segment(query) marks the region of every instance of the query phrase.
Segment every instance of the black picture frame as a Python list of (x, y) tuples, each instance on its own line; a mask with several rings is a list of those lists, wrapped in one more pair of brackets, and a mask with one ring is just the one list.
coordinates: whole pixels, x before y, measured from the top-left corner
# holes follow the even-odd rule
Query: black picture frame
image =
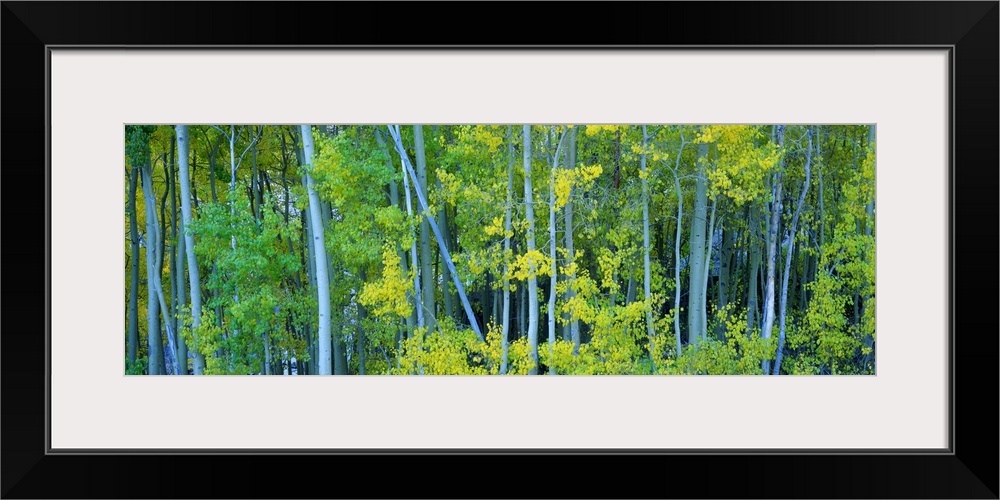
[[(8, 288), (6, 334), (1, 336), (2, 498), (387, 497), (495, 497), (888, 498), (998, 498), (997, 300), (998, 156), (1000, 6), (999, 2), (706, 2), (511, 4), (256, 2), (3, 2), (2, 13), (2, 161), (8, 180), (4, 205), (9, 237), (2, 253), (21, 270), (45, 270), (45, 276), (18, 273)], [(571, 44), (577, 47), (800, 48), (832, 47), (871, 48), (946, 47), (950, 54), (952, 147), (950, 227), (951, 395), (951, 443), (946, 453), (713, 452), (693, 450), (671, 454), (550, 452), (364, 453), (345, 455), (282, 453), (165, 453), (51, 454), (47, 439), (47, 374), (49, 213), (48, 178), (48, 56), (53, 47), (189, 46), (194, 47), (415, 46), (536, 47)], [(367, 469), (386, 479), (372, 484), (361, 479)], [(570, 18), (544, 13), (574, 10)]]

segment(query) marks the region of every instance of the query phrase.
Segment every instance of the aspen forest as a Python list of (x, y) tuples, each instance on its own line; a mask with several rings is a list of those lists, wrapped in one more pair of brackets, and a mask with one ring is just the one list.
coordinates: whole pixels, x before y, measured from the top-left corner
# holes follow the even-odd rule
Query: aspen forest
[(875, 126), (854, 125), (127, 125), (124, 130), (124, 370), (127, 375), (861, 375), (875, 374)]

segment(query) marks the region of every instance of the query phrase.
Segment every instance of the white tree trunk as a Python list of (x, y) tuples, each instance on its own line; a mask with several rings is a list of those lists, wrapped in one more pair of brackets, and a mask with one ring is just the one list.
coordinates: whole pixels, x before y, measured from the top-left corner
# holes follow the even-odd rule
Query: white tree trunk
[(705, 247), (707, 208), (707, 183), (705, 177), (705, 163), (708, 159), (708, 144), (698, 144), (697, 174), (695, 181), (695, 197), (692, 215), (692, 224), (689, 236), (689, 275), (688, 318), (688, 334), (689, 344), (697, 345), (704, 336), (702, 329), (704, 313), (704, 283)]
[[(200, 285), (200, 275), (195, 253), (195, 245), (194, 236), (186, 231), (193, 219), (190, 190), (190, 180), (188, 160), (188, 154), (190, 149), (189, 130), (188, 125), (177, 125), (176, 129), (177, 133), (179, 160), (179, 169), (182, 217), (182, 228), (184, 228), (184, 241), (190, 290), (192, 328), (197, 329), (200, 324), (202, 304)], [(195, 375), (203, 374), (205, 366), (205, 356), (195, 348), (193, 370)]]
[[(561, 135), (553, 158), (550, 166), (549, 199), (549, 216), (550, 256), (551, 260), (550, 267), (550, 289), (547, 314), (548, 326), (548, 339), (550, 356), (554, 353), (554, 345), (556, 338), (556, 322), (555, 318), (557, 271), (557, 240), (556, 227), (555, 184), (555, 172), (559, 165), (559, 158), (563, 141), (567, 133), (565, 130)], [(549, 375), (556, 375), (556, 369), (550, 366)]]
[(510, 251), (510, 234), (512, 230), (512, 223), (511, 216), (513, 200), (513, 186), (514, 152), (512, 126), (508, 126), (507, 140), (508, 150), (508, 164), (507, 171), (508, 177), (505, 212), (504, 261), (503, 284), (504, 288), (503, 295), (503, 316), (501, 336), (502, 350), (502, 356), (500, 370), (500, 374), (506, 374), (508, 369), (508, 341), (510, 317), (510, 296), (508, 255)]
[[(175, 336), (168, 317), (168, 309), (162, 287), (159, 264), (161, 258), (159, 251), (160, 226), (156, 216), (155, 201), (149, 164), (143, 170), (143, 187), (147, 210), (147, 270), (148, 292), (147, 301), (151, 304), (158, 301), (159, 311), (163, 316), (167, 337), (166, 350), (163, 357), (173, 366), (173, 373), (178, 373)], [(160, 336), (158, 323), (155, 328), (149, 329), (150, 345), (150, 374), (153, 374), (153, 362), (159, 360), (153, 360), (153, 345), (157, 347), (156, 351), (159, 352)], [(154, 316), (152, 306), (150, 306), (150, 316)], [(154, 326), (151, 318), (149, 326)], [(158, 367), (155, 374), (160, 374)]]
[(789, 243), (783, 276), (779, 317), (779, 340), (772, 375), (779, 375), (781, 366), (786, 335), (786, 319), (788, 282), (791, 271), (792, 259), (798, 220), (809, 188), (811, 170), (812, 144), (812, 129), (808, 133), (809, 138), (806, 161), (804, 167), (805, 175), (803, 185), (792, 220), (789, 236)]
[[(523, 125), (523, 143), (522, 147), (523, 153), (524, 185), (527, 226), (527, 251), (532, 252), (536, 250), (535, 239), (534, 216), (531, 177), (531, 138), (530, 125)], [(531, 360), (530, 374), (537, 374), (538, 366), (538, 317), (539, 309), (537, 289), (536, 270), (532, 264), (527, 286), (528, 302), (528, 321), (527, 332), (530, 346)]]
[[(569, 200), (564, 208), (564, 231), (565, 245), (567, 252), (567, 263), (572, 264), (575, 260), (574, 235), (574, 210), (572, 194), (575, 190), (571, 187)], [(574, 343), (574, 354), (578, 353), (580, 342), (580, 331), (578, 319), (569, 316), (565, 336)], [(576, 158), (576, 138), (577, 130), (575, 126), (569, 133), (565, 168), (571, 170), (575, 168)], [(575, 292), (567, 286), (566, 299), (571, 299), (575, 296)], [(575, 273), (572, 273), (565, 278), (572, 282), (575, 278)]]
[(683, 194), (680, 183), (679, 172), (680, 162), (685, 144), (683, 132), (683, 126), (681, 126), (680, 140), (681, 140), (673, 171), (677, 198), (676, 226), (675, 241), (675, 289), (674, 312), (675, 342), (676, 354), (677, 358), (681, 358), (682, 350), (680, 319), (681, 295), (681, 244), (683, 212)]
[[(783, 158), (778, 165), (778, 170), (774, 177), (772, 189), (773, 194), (772, 209), (767, 234), (768, 252), (766, 266), (766, 285), (763, 317), (762, 338), (769, 339), (771, 335), (775, 318), (775, 282), (778, 232), (782, 209), (781, 201), (782, 191), (782, 171), (784, 160)], [(779, 148), (783, 147), (784, 126), (779, 125), (777, 129), (777, 138)], [(768, 358), (762, 361), (763, 374), (770, 373), (771, 362)]]
[[(331, 331), (330, 326), (331, 316), (329, 278), (324, 240), (325, 231), (323, 226), (320, 200), (315, 188), (314, 181), (307, 172), (304, 176), (307, 184), (309, 203), (309, 220), (311, 228), (312, 246), (312, 253), (315, 260), (318, 302), (318, 346), (317, 351), (318, 374), (323, 375), (332, 375)], [(301, 125), (301, 132), (307, 165), (312, 165), (314, 147), (311, 125)]]
[(707, 338), (707, 326), (708, 322), (707, 311), (708, 282), (710, 274), (712, 249), (713, 246), (716, 216), (716, 211), (717, 203), (713, 201), (706, 238), (705, 261), (703, 272), (702, 289), (702, 302), (700, 306), (701, 322), (701, 332), (703, 340)]
[(655, 345), (653, 339), (653, 322), (651, 308), (651, 275), (650, 252), (649, 209), (649, 195), (647, 165), (647, 154), (646, 150), (648, 141), (647, 126), (642, 125), (642, 152), (640, 158), (640, 163), (642, 178), (643, 215), (644, 275), (644, 298), (646, 310), (646, 329), (650, 344), (649, 350), (655, 367)]

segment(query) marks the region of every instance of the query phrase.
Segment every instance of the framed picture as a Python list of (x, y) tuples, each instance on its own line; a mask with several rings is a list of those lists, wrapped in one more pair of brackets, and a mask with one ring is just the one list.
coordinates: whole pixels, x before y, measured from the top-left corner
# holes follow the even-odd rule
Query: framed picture
[[(5, 150), (8, 178), (17, 181), (7, 220), (19, 269), (45, 269), (44, 277), (15, 279), (21, 293), (7, 300), (18, 319), (3, 337), (3, 497), (604, 496), (997, 498), (996, 275), (991, 251), (996, 242), (998, 2), (554, 4), (554, 12), (573, 10), (573, 17), (547, 16), (518, 3), (484, 9), (483, 23), (454, 24), (452, 6), (317, 3), (150, 3), (3, 2)], [(283, 221), (300, 233), (275, 229), (276, 239), (295, 237), (306, 263), (313, 214), (297, 213), (317, 186), (325, 187), (309, 151), (313, 136), (326, 152), (337, 149), (336, 133), (383, 153), (401, 180), (420, 186), (422, 127), (452, 136), (490, 132), (508, 150), (492, 152), (501, 166), (549, 161), (541, 192), (556, 200), (558, 158), (570, 129), (581, 130), (581, 193), (590, 168), (615, 186), (633, 168), (631, 200), (647, 200), (647, 178), (664, 193), (651, 212), (681, 234), (660, 208), (722, 198), (715, 189), (753, 169), (732, 161), (732, 174), (706, 192), (694, 186), (722, 170), (727, 149), (695, 146), (735, 136), (734, 147), (754, 141), (758, 163), (785, 167), (794, 182), (761, 176), (756, 196), (791, 237), (773, 237), (774, 273), (760, 271), (762, 296), (775, 297), (746, 325), (746, 342), (710, 356), (684, 355), (701, 342), (727, 341), (722, 312), (696, 336), (695, 319), (682, 328), (677, 314), (694, 307), (695, 279), (681, 286), (682, 267), (706, 273), (703, 294), (725, 294), (726, 230), (715, 226), (716, 203), (702, 205), (708, 255), (694, 253), (694, 236), (663, 236), (678, 252), (658, 252), (675, 265), (677, 295), (655, 304), (651, 290), (643, 302), (641, 249), (636, 245), (634, 279), (617, 274), (623, 301), (649, 305), (634, 320), (639, 355), (614, 365), (596, 345), (601, 329), (565, 335), (566, 361), (543, 350), (546, 312), (556, 303), (556, 285), (539, 285), (553, 303), (522, 305), (540, 325), (505, 336), (503, 364), (490, 357), (490, 303), (501, 304), (500, 295), (483, 292), (473, 301), (470, 253), (440, 260), (440, 284), (454, 275), (456, 331), (475, 332), (483, 345), (458, 354), (462, 370), (438, 371), (408, 346), (426, 342), (418, 325), (392, 315), (396, 335), (381, 343), (357, 332), (344, 348), (343, 373), (594, 373), (588, 376), (251, 377), (250, 374), (330, 373), (340, 365), (332, 346), (279, 339), (264, 327), (253, 347), (199, 343), (199, 331), (167, 328), (164, 342), (129, 353), (129, 180), (166, 196), (188, 161), (185, 139), (222, 190), (247, 152), (295, 163)], [(821, 284), (806, 254), (793, 253), (813, 166), (822, 161), (842, 171), (828, 178), (830, 233), (848, 216), (874, 246), (856, 250), (864, 242), (844, 242), (854, 267), (827, 264), (827, 276), (841, 284), (868, 271), (870, 288), (843, 288), (855, 298), (826, 308), (807, 308)], [(844, 314), (853, 325), (851, 351), (837, 358), (827, 317)], [(557, 39), (489, 40), (485, 26), (527, 26)], [(822, 348), (785, 347), (783, 281), (792, 283), (791, 330)], [(392, 297), (346, 305), (361, 333)], [(427, 209), (428, 239), (447, 256), (448, 239)], [(390, 287), (389, 275), (360, 280), (349, 295)], [(247, 212), (263, 226), (256, 181), (248, 181)], [(540, 226), (556, 233), (547, 199), (534, 203)], [(824, 231), (823, 197), (801, 219)], [(167, 274), (172, 283), (186, 283), (179, 248)], [(487, 230), (503, 211), (491, 212), (461, 227)], [(586, 253), (610, 247), (612, 239), (581, 238)], [(148, 170), (130, 156), (146, 133)], [(178, 358), (176, 349), (188, 342), (208, 355), (200, 366), (196, 353)], [(165, 310), (189, 312), (184, 297), (160, 300)], [(459, 146), (441, 146), (438, 155), (471, 161)], [(676, 168), (662, 161), (647, 174), (645, 158), (676, 157)], [(300, 302), (267, 302), (268, 318)], [(132, 376), (193, 370), (220, 376)], [(545, 477), (526, 490), (516, 482), (525, 472)], [(174, 221), (193, 220), (182, 193)], [(481, 205), (502, 207), (502, 183)], [(756, 338), (775, 358), (750, 358)], [(211, 220), (206, 185), (197, 220)], [(330, 479), (311, 478), (313, 465), (330, 466)], [(627, 475), (601, 473), (601, 466), (624, 463)], [(224, 253), (198, 255), (225, 269)], [(748, 213), (743, 205), (722, 205), (721, 214)], [(446, 348), (420, 344), (419, 351), (445, 355)], [(204, 158), (224, 150), (225, 168)], [(444, 182), (434, 193), (448, 193), (446, 169), (436, 170)], [(413, 190), (416, 209), (428, 205), (419, 189)]]

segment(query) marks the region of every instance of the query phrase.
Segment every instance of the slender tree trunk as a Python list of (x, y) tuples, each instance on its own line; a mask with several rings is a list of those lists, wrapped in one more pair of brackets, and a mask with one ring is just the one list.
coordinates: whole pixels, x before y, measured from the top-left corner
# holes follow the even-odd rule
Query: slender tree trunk
[(705, 263), (703, 271), (702, 292), (702, 302), (700, 307), (701, 321), (702, 323), (700, 329), (703, 340), (707, 339), (707, 333), (708, 317), (707, 310), (708, 284), (711, 266), (711, 256), (713, 247), (715, 227), (717, 202), (713, 201), (708, 229), (706, 236)]
[[(180, 312), (181, 306), (186, 302), (184, 262), (185, 258), (183, 217), (178, 218), (178, 209), (177, 204), (178, 192), (176, 171), (180, 169), (175, 164), (171, 171), (170, 185), (171, 189), (171, 214), (172, 220), (171, 225), (172, 231), (171, 238), (172, 242), (170, 280), (171, 284), (172, 308), (171, 320), (176, 336), (178, 375), (187, 375), (187, 366), (188, 350), (183, 337), (180, 333), (183, 322)], [(184, 154), (187, 152), (182, 150), (179, 154)], [(182, 160), (187, 162), (187, 157)], [(181, 138), (177, 137), (178, 143)]]
[(147, 248), (147, 305), (148, 309), (147, 324), (147, 337), (148, 375), (163, 375), (164, 360), (162, 337), (159, 321), (159, 304), (155, 297), (156, 292), (154, 282), (149, 272), (155, 272), (155, 252)]
[(491, 320), (494, 325), (498, 325), (500, 322), (500, 310), (501, 294), (494, 290), (492, 294), (492, 303)]
[(651, 246), (650, 239), (649, 194), (647, 164), (647, 149), (649, 137), (646, 125), (642, 125), (642, 150), (640, 158), (640, 162), (643, 205), (643, 287), (646, 312), (645, 313), (646, 331), (650, 344), (649, 348), (650, 354), (653, 359), (653, 367), (656, 371), (656, 349), (653, 337), (654, 333), (653, 326), (651, 294), (651, 273), (650, 250)]
[(504, 376), (507, 372), (507, 339), (510, 332), (510, 244), (511, 224), (510, 215), (514, 202), (514, 127), (508, 124), (507, 129), (507, 201), (504, 207), (503, 228), (503, 321), (500, 331), (500, 343), (502, 351), (500, 363), (500, 374)]
[[(430, 243), (430, 228), (428, 218), (430, 214), (428, 209), (423, 215), (420, 225), (420, 250), (423, 306), (426, 325), (430, 331), (436, 330), (435, 291), (435, 276), (432, 271), (433, 262)], [(423, 199), (427, 199), (427, 172), (422, 125), (413, 125), (418, 185), (413, 188), (418, 189)]]
[(198, 210), (199, 204), (195, 179), (196, 178), (197, 158), (197, 150), (192, 150), (192, 159), (190, 163), (190, 173), (189, 177), (191, 182), (190, 188), (192, 197), (193, 206), (195, 210)]
[(820, 220), (819, 225), (818, 260), (822, 259), (825, 236), (825, 224), (824, 183), (823, 166), (825, 162), (822, 156), (821, 147), (821, 139), (817, 134), (817, 150), (818, 162), (817, 166), (818, 182), (818, 195), (819, 216)]
[[(523, 139), (524, 197), (527, 222), (527, 251), (530, 253), (536, 251), (532, 186), (531, 177), (531, 138), (530, 125), (523, 125), (522, 135)], [(533, 262), (530, 267), (527, 289), (528, 301), (528, 322), (527, 331), (530, 349), (531, 363), (529, 374), (537, 374), (538, 368), (538, 303), (536, 269)]]
[(749, 269), (749, 279), (747, 309), (747, 336), (749, 337), (757, 326), (757, 321), (756, 314), (759, 308), (758, 297), (761, 251), (759, 237), (759, 228), (760, 224), (756, 204), (750, 210), (750, 217), (748, 233), (748, 243), (750, 264)]
[[(343, 334), (342, 322), (344, 321), (344, 305), (338, 301), (331, 305), (331, 335), (333, 362), (333, 375), (348, 375), (346, 352), (347, 348)], [(325, 256), (327, 262), (328, 276), (329, 283), (334, 284), (344, 273), (339, 263), (335, 263), (328, 251)], [(328, 226), (333, 214), (331, 204), (327, 202), (321, 201), (321, 215), (324, 227)]]
[(266, 375), (273, 375), (272, 366), (272, 355), (270, 349), (269, 340), (269, 336), (267, 332), (265, 332), (262, 339), (262, 342), (264, 350), (264, 357), (262, 363), (261, 370), (261, 374)]
[[(307, 270), (310, 296), (312, 295), (317, 287), (316, 259), (314, 250), (311, 225), (310, 220), (310, 213), (307, 211), (301, 214), (302, 218), (303, 236), (303, 249), (306, 259), (305, 266)], [(310, 359), (308, 363), (308, 373), (313, 375), (318, 374), (318, 343), (312, 330), (310, 322), (306, 322), (305, 328), (306, 330), (308, 350)], [(302, 184), (307, 185), (305, 177)]]
[(217, 203), (218, 201), (216, 186), (216, 166), (215, 161), (217, 157), (218, 151), (222, 143), (223, 137), (219, 136), (214, 146), (209, 153), (209, 164), (210, 170), (209, 175), (211, 195), (213, 203)]
[[(339, 361), (343, 356), (340, 333), (339, 323), (342, 319), (343, 315), (343, 308), (338, 305), (335, 301), (335, 297), (331, 296), (331, 309), (330, 313), (331, 331), (331, 344), (333, 375), (340, 375), (344, 367)], [(335, 285), (340, 274), (337, 264), (331, 257), (329, 251), (325, 251), (323, 255), (327, 264), (327, 270), (328, 282), (331, 287)], [(321, 223), (324, 229), (329, 226), (332, 215), (332, 209), (329, 203), (321, 199), (319, 205), (320, 209)]]
[(683, 132), (683, 124), (680, 129), (680, 137), (681, 141), (675, 162), (675, 166), (673, 170), (677, 200), (675, 244), (675, 295), (674, 306), (675, 346), (677, 359), (682, 355), (681, 330), (680, 324), (681, 304), (681, 246), (683, 211), (683, 193), (681, 187), (679, 173), (680, 162), (683, 152), (685, 142)]
[[(554, 355), (554, 346), (556, 339), (556, 320), (555, 310), (556, 306), (557, 264), (556, 202), (555, 197), (555, 174), (559, 164), (560, 154), (563, 142), (567, 133), (564, 131), (561, 135), (553, 158), (550, 167), (549, 192), (549, 215), (550, 271), (549, 297), (547, 310), (549, 354)], [(549, 365), (549, 375), (556, 375), (556, 369)]]
[[(158, 249), (156, 238), (163, 238), (163, 233), (159, 230), (160, 225), (156, 218), (155, 209), (155, 202), (149, 164), (143, 172), (145, 176), (143, 180), (143, 188), (147, 206), (147, 239), (149, 244), (147, 250), (148, 285), (152, 293), (148, 297), (148, 302), (159, 302), (159, 311), (163, 316), (163, 322), (167, 335), (166, 351), (159, 358), (163, 360), (158, 369), (158, 374), (167, 374), (166, 365), (169, 361), (174, 373), (178, 373), (178, 368), (176, 362), (176, 342), (169, 316), (169, 311), (162, 287), (161, 274), (163, 255), (154, 250), (154, 255), (149, 255), (149, 248)], [(158, 324), (155, 329), (149, 330), (155, 334), (151, 338), (156, 337), (150, 343), (151, 348), (155, 343), (158, 350), (163, 343)]]
[(251, 147), (253, 177), (254, 197), (254, 216), (256, 220), (261, 220), (263, 216), (262, 214), (263, 194), (264, 187), (262, 184), (264, 173), (258, 169), (257, 152), (257, 141), (253, 141)]
[[(772, 183), (773, 200), (767, 234), (767, 244), (768, 248), (766, 288), (763, 320), (762, 336), (765, 340), (770, 338), (775, 318), (775, 277), (779, 228), (782, 210), (782, 171), (784, 160), (783, 158), (778, 165), (778, 170), (774, 175)], [(784, 126), (778, 125), (777, 130), (778, 147), (783, 148)], [(764, 375), (770, 373), (771, 364), (769, 358), (762, 361)]]
[[(328, 375), (332, 374), (331, 340), (330, 323), (331, 319), (329, 277), (326, 258), (324, 231), (322, 220), (321, 207), (319, 196), (315, 190), (314, 181), (308, 173), (303, 173), (307, 186), (309, 201), (309, 218), (312, 231), (312, 246), (316, 269), (316, 277), (318, 297), (318, 370), (320, 375)], [(310, 125), (301, 125), (301, 131), (305, 157), (308, 165), (312, 164), (314, 149), (312, 131)]]
[(140, 248), (137, 221), (136, 195), (139, 173), (138, 165), (133, 165), (131, 169), (129, 192), (130, 234), (131, 249), (130, 272), (131, 272), (129, 302), (129, 326), (128, 335), (127, 358), (130, 363), (134, 363), (137, 357), (139, 339), (138, 334), (138, 307), (139, 263)]
[(798, 220), (807, 194), (810, 181), (810, 173), (812, 149), (812, 129), (808, 133), (809, 142), (807, 150), (807, 158), (804, 166), (805, 176), (802, 188), (789, 232), (789, 246), (786, 259), (782, 285), (779, 324), (779, 339), (773, 371), (772, 375), (779, 375), (781, 366), (786, 335), (786, 317), (789, 275), (791, 271), (792, 259)]
[[(187, 159), (190, 146), (189, 134), (187, 125), (178, 125), (176, 133), (180, 155), (180, 162), (178, 166), (180, 187), (183, 237), (187, 264), (187, 271), (190, 287), (192, 329), (196, 330), (200, 324), (202, 303), (200, 285), (200, 274), (196, 258), (194, 236), (187, 233), (185, 228), (189, 226), (193, 219), (191, 200), (189, 194), (190, 178)], [(200, 375), (204, 373), (205, 365), (205, 358), (203, 353), (196, 348), (193, 352), (193, 370), (195, 375)]]
[(178, 234), (177, 229), (178, 221), (177, 200), (175, 180), (176, 174), (175, 172), (176, 168), (173, 159), (166, 172), (167, 176), (166, 183), (168, 191), (167, 195), (169, 199), (170, 207), (170, 227), (169, 268), (169, 282), (171, 286), (170, 293), (170, 316), (169, 320), (176, 330), (179, 303), (177, 293), (178, 273), (176, 272), (179, 255), (178, 251)]
[[(729, 290), (732, 267), (733, 241), (734, 231), (723, 228), (723, 232), (722, 247), (720, 255), (720, 266), (718, 292), (718, 311), (725, 311), (729, 302)], [(724, 342), (727, 322), (722, 322), (715, 331), (717, 339)], [(726, 314), (727, 321), (730, 314)]]
[(186, 304), (187, 300), (186, 286), (185, 281), (187, 277), (185, 267), (186, 256), (185, 225), (182, 217), (179, 223), (180, 236), (178, 239), (177, 256), (178, 254), (176, 273), (177, 277), (176, 284), (178, 306), (175, 310), (178, 323), (177, 330), (178, 358), (181, 375), (188, 375), (188, 361), (189, 353), (187, 344), (184, 338), (180, 333), (181, 329), (184, 325), (184, 319), (180, 311), (180, 306)]
[(156, 290), (154, 276), (158, 272), (157, 267), (156, 250), (159, 230), (156, 226), (155, 219), (155, 206), (152, 197), (151, 177), (148, 172), (151, 166), (147, 163), (142, 172), (142, 186), (146, 208), (146, 241), (147, 299), (147, 337), (148, 375), (160, 375), (165, 373), (162, 369), (164, 356), (162, 348), (162, 337), (159, 320), (159, 303), (156, 297)]
[(707, 183), (705, 177), (705, 164), (708, 160), (709, 144), (697, 144), (697, 173), (695, 181), (695, 196), (692, 215), (692, 225), (689, 235), (689, 268), (688, 325), (688, 343), (696, 346), (704, 336), (703, 330), (704, 288), (705, 284), (704, 280), (706, 227), (707, 220)]
[[(439, 251), (440, 267), (442, 279), (442, 301), (444, 308), (443, 313), (452, 319), (456, 319), (454, 315), (454, 297), (450, 290), (453, 279), (449, 267), (443, 260), (444, 252)], [(438, 211), (438, 223), (442, 236), (442, 241), (449, 253), (458, 246), (452, 242), (450, 223), (450, 218), (446, 201), (442, 197)], [(443, 186), (438, 176), (434, 175), (435, 183), (438, 191), (443, 193)], [(435, 139), (439, 136), (439, 127), (435, 124), (432, 128), (432, 134)], [(487, 312), (484, 307), (482, 321), (484, 325), (488, 324)], [(440, 165), (440, 149), (438, 149), (435, 158), (435, 166)], [(427, 190), (425, 183), (425, 191)]]
[[(568, 268), (575, 260), (574, 237), (574, 209), (573, 194), (576, 189), (571, 187), (570, 196), (564, 211), (564, 231), (565, 245), (567, 252), (567, 262)], [(578, 354), (580, 342), (580, 333), (579, 320), (572, 317), (567, 312), (567, 322), (565, 326), (564, 338), (573, 342), (574, 346), (573, 353)], [(576, 138), (578, 127), (573, 127), (569, 132), (565, 168), (572, 171), (576, 164)], [(564, 297), (568, 301), (575, 297), (575, 291), (569, 286)], [(565, 278), (571, 283), (575, 280), (576, 276), (574, 271)]]
[[(452, 278), (447, 265), (443, 261), (440, 266), (442, 275), (442, 295), (444, 307), (444, 315), (454, 319), (453, 298), (450, 291), (450, 285)], [(447, 204), (442, 198), (438, 212), (438, 218), (444, 241), (447, 246), (451, 239), (447, 211)], [(443, 186), (439, 177), (435, 176), (436, 186), (439, 192), (443, 192)], [(484, 324), (487, 323), (484, 309)], [(443, 253), (439, 253), (439, 257), (443, 259)]]
[(489, 319), (489, 308), (492, 301), (491, 295), (492, 287), (492, 275), (488, 270), (483, 273), (484, 279), (484, 285), (480, 293), (480, 298), (481, 320), (483, 325), (488, 325)]
[[(159, 205), (159, 218), (155, 221), (159, 230), (156, 248), (156, 258), (157, 280), (162, 280), (163, 266), (166, 253), (167, 229), (166, 204), (170, 193), (169, 186), (169, 167), (174, 161), (174, 148), (172, 142), (169, 156), (164, 154), (164, 176), (168, 181)], [(169, 302), (165, 301), (160, 303), (161, 325), (165, 330), (172, 327), (171, 318), (172, 314), (169, 308)], [(165, 349), (161, 365), (161, 373), (170, 374), (168, 364), (172, 366), (172, 361), (168, 353)], [(155, 200), (154, 202), (154, 218), (155, 216)]]
[(518, 312), (519, 328), (517, 338), (519, 338), (527, 335), (527, 305), (526, 307), (527, 299), (526, 286), (521, 286), (518, 290), (518, 294), (519, 298), (518, 303)]

